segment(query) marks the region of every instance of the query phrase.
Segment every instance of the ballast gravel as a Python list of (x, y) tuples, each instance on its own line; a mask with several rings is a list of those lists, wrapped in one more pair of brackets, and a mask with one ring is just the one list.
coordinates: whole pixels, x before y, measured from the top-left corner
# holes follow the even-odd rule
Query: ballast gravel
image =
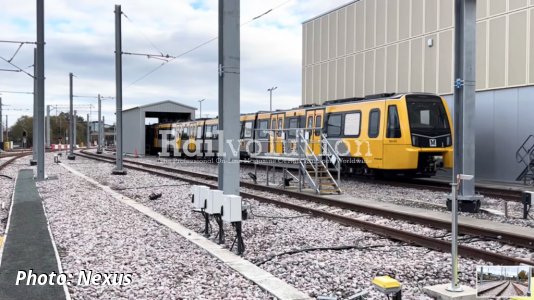
[[(394, 186), (385, 186), (382, 184), (377, 184), (367, 181), (369, 180), (361, 181), (356, 178), (345, 178), (343, 177), (340, 182), (340, 187), (344, 194), (364, 199), (390, 203), (404, 206), (421, 208), (446, 213), (448, 212), (445, 206), (448, 194), (443, 192), (421, 189), (409, 188)], [(482, 212), (477, 214), (473, 214), (460, 212), (460, 215), (466, 216), (514, 225), (534, 228), (534, 212), (531, 211), (529, 219), (522, 219), (523, 204), (516, 202), (511, 202), (500, 199), (489, 198), (485, 197), (483, 201), (482, 208), (499, 211), (503, 215), (498, 215)], [(172, 167), (189, 171), (210, 174), (217, 174), (217, 164), (208, 162), (205, 160), (199, 159), (163, 158), (159, 159), (149, 156), (140, 158), (127, 158), (129, 159)], [(242, 164), (240, 178), (244, 181), (253, 182), (248, 173), (254, 173), (254, 167), (251, 165)], [(277, 185), (282, 183), (282, 176), (281, 169), (270, 170), (270, 179), (272, 185)], [(257, 166), (257, 181), (261, 184), (265, 184), (266, 180), (266, 175), (265, 166)], [(504, 217), (505, 206), (507, 206), (508, 213), (508, 217)]]
[[(410, 246), (384, 239), (373, 234), (320, 218), (312, 217), (289, 210), (261, 203), (248, 199), (252, 207), (251, 219), (244, 222), (243, 232), (246, 248), (244, 256), (285, 281), (306, 292), (313, 297), (330, 295), (343, 299), (347, 298), (362, 290), (368, 290), (370, 299), (383, 297), (371, 287), (371, 278), (380, 275), (392, 275), (403, 283), (403, 299), (427, 299), (422, 290), (423, 286), (450, 282), (450, 255), (418, 247)], [(204, 220), (200, 214), (191, 211), (190, 184), (181, 181), (164, 178), (129, 169), (126, 176), (110, 176), (113, 165), (77, 158), (76, 162), (65, 162), (81, 172), (141, 203), (181, 223), (185, 226), (200, 233), (204, 230)], [(486, 262), (460, 258), (460, 280), (462, 284), (475, 286), (475, 266)], [(225, 225), (226, 237), (226, 246), (230, 247), (233, 241), (233, 228)], [(217, 225), (211, 221), (211, 237), (216, 241)], [(148, 200), (151, 193), (162, 193), (161, 199)], [(394, 222), (386, 225), (395, 226)], [(437, 233), (431, 230), (429, 234)]]
[[(64, 272), (76, 274), (82, 270), (105, 273), (133, 273), (132, 283), (128, 285), (70, 285), (69, 290), (73, 299), (272, 299), (270, 295), (226, 266), (203, 250), (172, 231), (113, 198), (105, 192), (50, 161), (46, 172), (57, 175), (58, 179), (38, 182), (38, 190), (43, 198), (46, 211), (61, 260)], [(69, 164), (77, 169), (101, 167), (93, 163), (80, 166), (81, 159), (77, 159)], [(128, 180), (129, 176), (113, 178), (116, 180)], [(107, 167), (100, 172), (108, 172)]]

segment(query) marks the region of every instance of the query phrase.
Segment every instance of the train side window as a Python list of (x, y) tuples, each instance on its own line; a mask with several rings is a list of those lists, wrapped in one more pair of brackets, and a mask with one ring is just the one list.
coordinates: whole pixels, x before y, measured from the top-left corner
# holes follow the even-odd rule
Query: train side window
[(321, 134), (322, 128), (322, 116), (316, 116), (315, 124), (315, 128), (318, 128), (313, 132), (315, 132), (315, 136), (319, 136)]
[(202, 126), (198, 126), (197, 129), (197, 133), (196, 138), (198, 139), (202, 139), (203, 129), (203, 127)]
[(213, 138), (216, 139), (218, 138), (218, 125), (214, 125), (212, 126)]
[(264, 139), (267, 138), (268, 132), (268, 124), (269, 124), (267, 120), (261, 120), (260, 122), (259, 120), (258, 131), (258, 136), (260, 139)]
[(389, 105), (388, 108), (388, 118), (387, 129), (386, 138), (400, 138), (401, 136), (401, 131), (399, 117), (397, 107), (396, 105)]
[(207, 125), (206, 126), (206, 130), (205, 139), (211, 139), (213, 136), (213, 134), (212, 130), (213, 126)]
[(358, 112), (354, 113), (349, 113), (345, 115), (344, 124), (344, 128), (343, 135), (346, 136), (352, 136), (357, 137), (360, 135), (361, 119), (361, 112)]
[[(336, 137), (341, 135), (341, 131), (342, 119), (340, 114), (336, 114), (332, 115), (329, 115), (327, 121), (327, 133), (328, 137)], [(316, 135), (318, 135), (317, 133), (316, 131)]]
[(307, 122), (307, 128), (313, 128), (313, 116), (309, 116)]
[(252, 128), (253, 126), (252, 121), (248, 121), (244, 123), (244, 138), (251, 138), (252, 136)]
[(279, 131), (278, 132), (278, 136), (281, 137), (282, 135), (283, 124), (283, 120), (281, 119), (282, 118), (278, 119), (278, 127)]
[(369, 120), (368, 137), (370, 138), (374, 138), (378, 137), (379, 133), (380, 125), (380, 110), (378, 109), (372, 109), (369, 116)]
[[(289, 129), (294, 129), (298, 128), (298, 118), (290, 118), (288, 124)], [(289, 130), (288, 133), (288, 137), (291, 138), (295, 138), (296, 136), (296, 130)]]

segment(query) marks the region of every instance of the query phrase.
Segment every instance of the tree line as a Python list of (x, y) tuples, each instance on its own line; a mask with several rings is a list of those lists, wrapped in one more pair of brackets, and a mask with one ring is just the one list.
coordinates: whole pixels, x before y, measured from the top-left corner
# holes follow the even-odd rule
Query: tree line
[[(14, 125), (10, 126), (9, 133), (9, 141), (22, 145), (24, 133), (26, 131), (26, 144), (29, 148), (33, 143), (33, 117), (31, 116), (24, 115), (17, 119)], [(67, 138), (69, 135), (69, 114), (62, 112), (55, 116), (50, 116), (50, 128), (51, 138), (50, 140), (51, 144), (55, 144), (59, 143), (60, 137), (63, 144), (67, 143)], [(87, 139), (87, 121), (83, 118), (77, 115), (76, 120), (76, 126), (77, 130), (76, 135), (76, 144), (86, 143)]]

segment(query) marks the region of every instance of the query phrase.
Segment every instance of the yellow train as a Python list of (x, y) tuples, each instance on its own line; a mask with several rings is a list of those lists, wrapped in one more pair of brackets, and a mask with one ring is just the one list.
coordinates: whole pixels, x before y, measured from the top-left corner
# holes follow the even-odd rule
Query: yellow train
[[(452, 140), (452, 122), (449, 110), (444, 99), (438, 95), (423, 93), (407, 93), (403, 94), (381, 94), (357, 98), (328, 101), (321, 105), (304, 105), (295, 109), (253, 113), (241, 115), (241, 129), (240, 152), (243, 160), (260, 156), (273, 156), (290, 155), (295, 153), (297, 140), (305, 140), (309, 146), (308, 152), (312, 151), (316, 154), (321, 154), (325, 140), (333, 147), (342, 160), (343, 173), (364, 174), (392, 173), (419, 176), (433, 176), (439, 167), (451, 168), (453, 156)], [(151, 129), (153, 153), (162, 151), (162, 143), (166, 138), (167, 151), (179, 156), (203, 157), (218, 151), (218, 118), (171, 124), (158, 124)]]

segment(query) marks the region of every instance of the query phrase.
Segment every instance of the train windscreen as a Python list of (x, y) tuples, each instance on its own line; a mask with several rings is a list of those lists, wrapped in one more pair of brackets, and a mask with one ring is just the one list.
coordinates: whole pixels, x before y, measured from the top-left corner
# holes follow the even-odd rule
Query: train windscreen
[(412, 133), (432, 135), (450, 133), (450, 128), (447, 116), (446, 111), (440, 98), (431, 96), (421, 97), (407, 97), (407, 105), (410, 124), (410, 128)]
[(407, 96), (406, 101), (411, 134), (412, 136), (412, 145), (420, 147), (446, 147), (452, 145), (452, 140), (450, 136), (451, 132), (450, 126), (445, 108), (440, 97), (428, 95), (415, 95), (411, 96)]

